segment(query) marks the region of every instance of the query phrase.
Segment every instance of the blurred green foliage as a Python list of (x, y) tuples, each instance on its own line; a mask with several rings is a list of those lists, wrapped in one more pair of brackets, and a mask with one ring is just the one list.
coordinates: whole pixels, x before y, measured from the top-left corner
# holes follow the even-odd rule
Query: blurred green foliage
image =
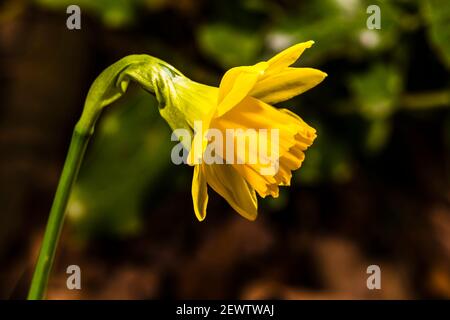
[(119, 28), (120, 27), (131, 24), (135, 16), (135, 10), (137, 5), (140, 5), (146, 1), (142, 0), (79, 0), (75, 1), (67, 0), (35, 0), (39, 5), (56, 10), (60, 10), (71, 5), (78, 5), (82, 9), (82, 13), (86, 11), (93, 14), (97, 17), (99, 17), (104, 24), (109, 27)]
[[(186, 0), (175, 3), (168, 0), (78, 0), (35, 0), (42, 7), (59, 10), (70, 4), (77, 4), (91, 16), (100, 20), (106, 31), (112, 28), (127, 31), (142, 25), (150, 49), (152, 41), (167, 44), (166, 54), (160, 52), (159, 57), (169, 61), (176, 55), (176, 67), (189, 76), (195, 74), (194, 80), (214, 79), (217, 86), (223, 72), (230, 67), (256, 63), (297, 42), (313, 40), (317, 43), (304, 53), (298, 64), (321, 69), (330, 76), (318, 87), (286, 104), (318, 129), (318, 139), (308, 152), (303, 167), (294, 175), (299, 185), (305, 186), (326, 183), (345, 183), (352, 177), (356, 158), (380, 156), (391, 140), (394, 130), (394, 118), (400, 113), (408, 113), (418, 118), (449, 107), (450, 31), (450, 4), (443, 0), (400, 0), (394, 1), (366, 0), (280, 1), (258, 0), (202, 1)], [(148, 186), (157, 185), (159, 177), (169, 170), (174, 177), (178, 171), (170, 161), (170, 147), (169, 130), (158, 115), (152, 98), (144, 93), (134, 97), (122, 99), (102, 120), (99, 132), (88, 152), (88, 157), (71, 201), (71, 216), (88, 235), (99, 228), (112, 233), (126, 233), (138, 231), (144, 198), (150, 193)], [(368, 30), (366, 8), (373, 3), (381, 7), (381, 30)], [(449, 115), (441, 124), (443, 138), (449, 140)], [(283, 193), (279, 205), (268, 205), (278, 210), (285, 206), (289, 194)], [(166, 22), (157, 28), (147, 29), (147, 23), (154, 20)], [(168, 20), (167, 15), (184, 18)], [(181, 187), (189, 192), (189, 184)], [(160, 32), (171, 37), (159, 36)]]
[(224, 68), (230, 68), (239, 65), (246, 65), (253, 64), (258, 53), (260, 52), (262, 45), (261, 39), (260, 39), (250, 32), (243, 31), (231, 25), (223, 24), (211, 24), (203, 26), (199, 29), (198, 36), (199, 45), (204, 52), (219, 63)]
[(139, 231), (142, 208), (142, 199), (150, 192), (158, 187), (158, 181), (172, 164), (170, 160), (170, 131), (165, 123), (159, 116), (156, 100), (146, 92), (128, 96), (103, 115), (97, 129), (70, 200), (68, 208), (69, 217), (79, 229), (80, 236), (88, 236), (92, 234), (114, 233), (119, 234), (132, 234)]
[(425, 18), (428, 25), (428, 29), (429, 37), (433, 44), (436, 48), (441, 56), (446, 65), (450, 68), (450, 5), (439, 0), (431, 0), (427, 1), (423, 1), (422, 5), (423, 5), (422, 9)]

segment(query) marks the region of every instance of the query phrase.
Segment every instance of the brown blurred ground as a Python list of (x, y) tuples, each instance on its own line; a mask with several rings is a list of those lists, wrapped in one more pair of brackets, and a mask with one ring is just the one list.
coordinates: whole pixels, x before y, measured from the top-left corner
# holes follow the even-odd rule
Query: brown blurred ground
[[(70, 223), (66, 223), (49, 289), (49, 299), (124, 299), (185, 298), (378, 299), (450, 298), (450, 197), (448, 151), (441, 136), (440, 119), (448, 115), (448, 108), (421, 119), (403, 114), (395, 115), (392, 140), (381, 156), (371, 160), (355, 161), (353, 177), (343, 183), (323, 183), (305, 186), (297, 182), (290, 188), (288, 201), (279, 209), (264, 205), (256, 222), (245, 221), (235, 213), (217, 196), (212, 196), (206, 221), (198, 224), (192, 212), (189, 179), (184, 188), (174, 189), (169, 182), (179, 175), (190, 176), (190, 168), (171, 167), (171, 175), (158, 181), (159, 190), (144, 203), (141, 232), (131, 236), (115, 237), (99, 236), (80, 241)], [(14, 17), (2, 22), (0, 30), (1, 59), (0, 154), (0, 298), (24, 298), (71, 132), (91, 82), (102, 69), (124, 55), (139, 52), (154, 52), (170, 62), (181, 56), (197, 65), (205, 64), (207, 72), (219, 72), (219, 68), (205, 59), (192, 42), (191, 26), (199, 12), (187, 14), (179, 8), (148, 16), (157, 20), (127, 31), (105, 29), (91, 17), (84, 18), (82, 31), (67, 32), (64, 15), (33, 6), (18, 10)], [(67, 291), (65, 267), (75, 263), (82, 268), (82, 291)], [(372, 264), (380, 265), (382, 272), (382, 291), (366, 289), (366, 267)], [(146, 29), (171, 16), (174, 29), (187, 26), (182, 39), (166, 25), (161, 36)], [(210, 80), (199, 71), (198, 80)]]

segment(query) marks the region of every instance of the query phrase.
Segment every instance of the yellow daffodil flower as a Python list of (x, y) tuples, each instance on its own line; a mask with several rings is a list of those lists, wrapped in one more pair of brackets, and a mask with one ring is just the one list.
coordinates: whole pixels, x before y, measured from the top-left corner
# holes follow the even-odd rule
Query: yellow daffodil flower
[[(201, 221), (205, 218), (208, 199), (208, 185), (226, 200), (234, 210), (249, 220), (254, 220), (257, 215), (257, 194), (262, 197), (270, 196), (278, 198), (279, 186), (289, 186), (293, 171), (300, 167), (305, 157), (304, 151), (311, 145), (316, 137), (316, 131), (295, 114), (285, 109), (278, 109), (270, 105), (289, 99), (306, 91), (320, 83), (327, 75), (316, 69), (290, 67), (306, 49), (312, 46), (313, 40), (292, 46), (268, 60), (251, 66), (243, 66), (230, 69), (225, 73), (218, 88), (203, 85), (192, 81), (180, 74), (163, 87), (168, 89), (165, 95), (168, 100), (160, 110), (161, 114), (174, 129), (181, 127), (193, 130), (195, 121), (202, 121), (202, 132), (196, 132), (191, 146), (185, 146), (189, 150), (188, 163), (194, 166), (192, 193), (195, 215)], [(208, 164), (201, 159), (209, 142), (205, 132), (211, 129), (219, 130), (225, 137), (227, 129), (279, 129), (279, 166), (277, 171), (270, 175), (261, 175), (261, 163), (240, 163)], [(194, 145), (200, 141), (200, 152), (195, 152)], [(265, 139), (269, 146), (272, 142), (269, 137)], [(163, 107), (170, 104), (170, 108)], [(246, 150), (250, 153), (255, 151)]]
[(214, 128), (218, 129), (224, 133), (227, 128), (279, 129), (279, 171), (273, 175), (262, 175), (258, 164), (195, 164), (192, 191), (195, 213), (200, 222), (205, 218), (208, 199), (207, 186), (211, 187), (224, 198), (240, 214), (251, 221), (257, 217), (257, 192), (262, 198), (268, 195), (278, 197), (278, 185), (289, 185), (292, 175), (291, 171), (299, 168), (305, 157), (304, 152), (313, 142), (316, 137), (316, 131), (295, 114), (287, 110), (273, 108), (270, 104), (276, 103), (287, 100), (317, 85), (325, 78), (326, 74), (318, 70), (310, 68), (294, 68), (290, 67), (313, 42), (309, 41), (292, 46), (265, 62), (258, 63), (253, 66), (236, 67), (226, 72), (220, 84), (216, 108), (210, 118), (204, 119), (203, 130)]

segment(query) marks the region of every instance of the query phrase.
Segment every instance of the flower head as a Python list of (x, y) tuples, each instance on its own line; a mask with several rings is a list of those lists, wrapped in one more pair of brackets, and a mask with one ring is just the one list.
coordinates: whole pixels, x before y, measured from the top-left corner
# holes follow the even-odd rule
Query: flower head
[[(225, 73), (218, 88), (202, 85), (178, 74), (162, 87), (167, 89), (164, 95), (168, 101), (164, 102), (160, 112), (173, 128), (187, 127), (195, 134), (191, 145), (185, 145), (189, 151), (188, 163), (194, 166), (192, 193), (195, 214), (200, 221), (205, 218), (208, 199), (208, 185), (219, 194), (240, 214), (251, 221), (257, 217), (257, 194), (262, 197), (270, 196), (278, 198), (279, 186), (289, 186), (293, 171), (300, 167), (305, 157), (304, 151), (311, 145), (316, 137), (316, 131), (290, 110), (276, 108), (271, 105), (289, 99), (306, 91), (320, 83), (327, 76), (323, 72), (310, 68), (296, 68), (291, 66), (300, 56), (304, 50), (312, 46), (313, 41), (308, 41), (288, 48), (267, 61), (260, 62), (252, 66), (243, 66), (230, 69)], [(230, 139), (224, 145), (214, 148), (215, 157), (224, 160), (212, 163), (205, 158), (205, 154), (211, 151), (211, 129)], [(252, 148), (248, 145), (252, 135), (246, 135), (243, 141), (238, 134), (227, 134), (231, 131), (244, 133), (254, 130), (258, 148)], [(201, 121), (201, 129), (195, 127), (195, 121)], [(277, 134), (267, 134), (268, 130)], [(240, 156), (243, 148), (244, 156)], [(257, 161), (248, 161), (252, 158)]]

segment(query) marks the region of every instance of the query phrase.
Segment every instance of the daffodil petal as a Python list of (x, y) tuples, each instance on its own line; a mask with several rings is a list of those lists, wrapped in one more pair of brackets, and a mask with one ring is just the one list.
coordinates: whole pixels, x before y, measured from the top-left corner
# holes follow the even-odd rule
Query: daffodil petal
[(205, 172), (207, 177), (207, 181), (210, 186), (229, 203), (232, 208), (248, 220), (255, 220), (257, 216), (257, 199), (255, 191), (235, 169), (231, 165), (225, 164), (221, 165), (217, 163), (212, 165), (204, 165)]
[(271, 104), (285, 101), (306, 91), (314, 87), (324, 80), (327, 74), (319, 70), (311, 68), (287, 68), (277, 73), (275, 73), (264, 78), (255, 85), (250, 93), (250, 95), (267, 103)]
[(284, 50), (273, 57), (267, 61), (268, 64), (267, 73), (274, 73), (279, 71), (293, 64), (300, 57), (304, 50), (311, 47), (315, 42), (311, 40), (306, 42), (305, 42), (294, 45)]
[(233, 87), (235, 81), (238, 76), (239, 75), (244, 72), (250, 67), (247, 66), (243, 66), (239, 67), (235, 67), (228, 70), (223, 76), (220, 83), (217, 103), (221, 103), (226, 95), (230, 92)]
[(192, 194), (194, 211), (197, 218), (201, 222), (206, 216), (206, 211), (208, 200), (207, 183), (206, 176), (204, 170), (201, 165), (197, 165), (194, 167), (194, 171), (192, 185)]
[(202, 130), (202, 132), (199, 132), (195, 133), (192, 143), (190, 147), (189, 152), (187, 158), (187, 164), (191, 166), (197, 165), (201, 163), (202, 163), (203, 156), (204, 152), (206, 149), (208, 142), (206, 135), (207, 135), (207, 128), (206, 130)]
[(253, 66), (246, 66), (233, 68), (226, 72), (221, 81), (219, 89), (218, 104), (216, 112), (216, 116), (221, 116), (235, 106), (244, 99), (253, 88), (257, 82), (260, 76), (264, 75), (264, 71), (267, 67), (267, 62), (261, 62)]

